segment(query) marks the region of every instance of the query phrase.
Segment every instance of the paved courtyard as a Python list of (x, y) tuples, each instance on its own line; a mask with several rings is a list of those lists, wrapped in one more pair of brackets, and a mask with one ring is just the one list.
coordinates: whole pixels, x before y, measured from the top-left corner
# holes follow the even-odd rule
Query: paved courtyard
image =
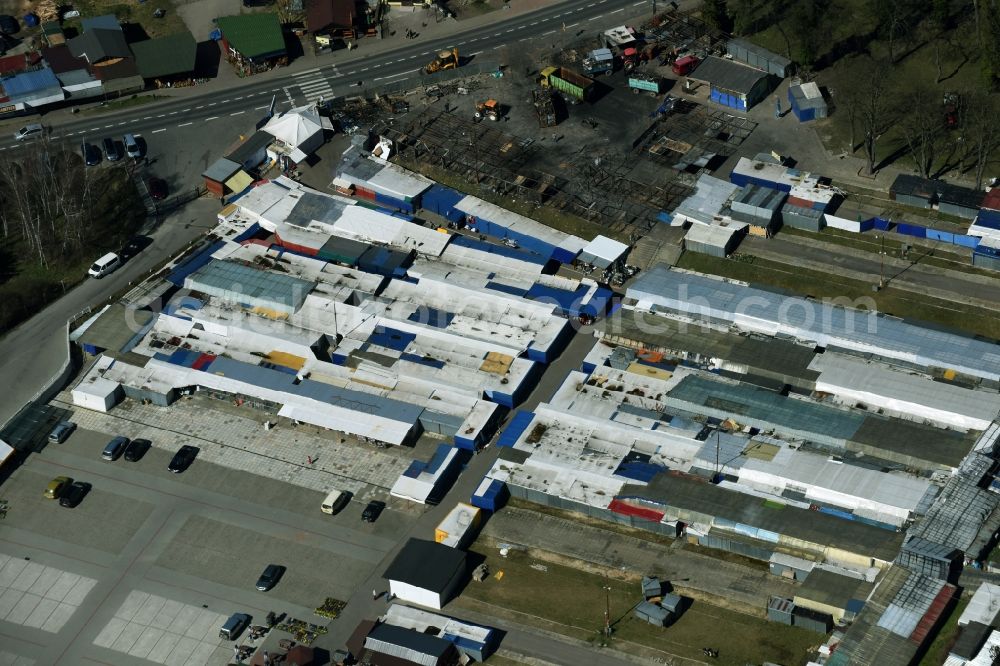
[(324, 492), (333, 485), (357, 493), (367, 485), (388, 489), (409, 465), (414, 455), (409, 449), (383, 450), (351, 440), (313, 434), (310, 427), (294, 427), (285, 420), (270, 430), (264, 430), (262, 415), (251, 412), (249, 407), (241, 408), (247, 415), (231, 413), (224, 404), (205, 398), (179, 401), (166, 408), (127, 400), (106, 414), (72, 407), (70, 396), (65, 391), (54, 403), (72, 409), (72, 418), (81, 428), (134, 438), (143, 437), (151, 440), (155, 446), (175, 451), (182, 444), (194, 444), (202, 449), (199, 457), (217, 464)]
[[(27, 560), (0, 553), (0, 617), (3, 621), (54, 633), (61, 630), (98, 581), (93, 579)], [(0, 664), (4, 663), (0, 657)]]
[(95, 645), (168, 666), (200, 666), (209, 662), (212, 655), (223, 643), (218, 634), (219, 628), (226, 619), (224, 614), (136, 590), (131, 592), (94, 640)]

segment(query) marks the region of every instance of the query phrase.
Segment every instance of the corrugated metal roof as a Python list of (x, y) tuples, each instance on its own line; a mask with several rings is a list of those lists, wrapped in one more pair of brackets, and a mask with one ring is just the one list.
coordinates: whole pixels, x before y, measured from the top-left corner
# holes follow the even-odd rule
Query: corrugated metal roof
[[(641, 274), (627, 291), (628, 297), (665, 309), (696, 315), (709, 315), (733, 322), (742, 328), (773, 334), (783, 333), (795, 338), (825, 346), (837, 346), (928, 366), (954, 369), (974, 376), (1000, 380), (1000, 346), (962, 335), (924, 327), (888, 316), (852, 310), (799, 297), (789, 296), (697, 274), (675, 271), (661, 265)], [(746, 303), (754, 303), (748, 312)]]
[(739, 187), (724, 180), (719, 179), (703, 173), (699, 177), (695, 184), (695, 193), (687, 198), (678, 205), (673, 212), (674, 216), (681, 216), (707, 224), (722, 212), (726, 204)]
[(288, 275), (267, 271), (251, 266), (231, 261), (214, 260), (185, 279), (185, 287), (227, 300), (230, 302), (263, 307), (280, 312), (291, 313), (298, 309), (315, 286), (315, 281), (308, 281)]
[(714, 56), (709, 56), (688, 76), (692, 79), (708, 82), (712, 87), (741, 94), (748, 94), (759, 80), (766, 77), (766, 73), (743, 64)]
[(441, 658), (453, 647), (451, 642), (441, 638), (413, 630), (386, 624), (380, 624), (373, 628), (366, 638), (364, 644), (365, 649), (391, 656), (425, 666), (436, 666)]
[(12, 77), (3, 79), (2, 84), (7, 96), (12, 98), (60, 87), (60, 83), (51, 69), (47, 67), (34, 71), (19, 73)]

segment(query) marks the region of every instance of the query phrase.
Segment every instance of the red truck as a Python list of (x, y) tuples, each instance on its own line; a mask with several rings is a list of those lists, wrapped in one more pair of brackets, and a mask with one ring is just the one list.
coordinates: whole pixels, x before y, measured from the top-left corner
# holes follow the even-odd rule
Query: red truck
[(674, 61), (672, 68), (672, 71), (679, 76), (685, 76), (694, 70), (701, 61), (694, 55), (687, 55)]

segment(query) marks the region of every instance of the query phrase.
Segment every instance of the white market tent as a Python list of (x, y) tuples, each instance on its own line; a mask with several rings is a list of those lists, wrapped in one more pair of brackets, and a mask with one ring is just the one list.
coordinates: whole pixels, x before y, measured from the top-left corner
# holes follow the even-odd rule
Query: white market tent
[(291, 159), (296, 162), (301, 162), (324, 143), (323, 129), (332, 129), (330, 121), (321, 117), (313, 106), (303, 106), (286, 111), (271, 118), (261, 130), (271, 135), (285, 146)]
[(625, 244), (607, 237), (600, 235), (595, 238), (582, 249), (578, 259), (583, 262), (590, 264), (602, 269), (607, 268), (622, 259), (629, 248)]

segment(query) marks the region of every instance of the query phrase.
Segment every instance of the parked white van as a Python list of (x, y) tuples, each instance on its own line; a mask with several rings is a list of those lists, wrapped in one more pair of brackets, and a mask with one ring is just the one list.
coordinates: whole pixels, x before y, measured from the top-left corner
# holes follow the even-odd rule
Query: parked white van
[(334, 489), (327, 496), (324, 500), (321, 506), (322, 513), (333, 514), (340, 510), (342, 506), (349, 498), (349, 494), (343, 491)]
[(109, 252), (96, 261), (89, 269), (88, 274), (95, 278), (101, 278), (111, 273), (115, 270), (120, 267), (121, 263), (120, 257), (115, 253)]
[(123, 141), (126, 153), (130, 158), (137, 159), (141, 157), (141, 149), (133, 134), (125, 134), (123, 137)]

